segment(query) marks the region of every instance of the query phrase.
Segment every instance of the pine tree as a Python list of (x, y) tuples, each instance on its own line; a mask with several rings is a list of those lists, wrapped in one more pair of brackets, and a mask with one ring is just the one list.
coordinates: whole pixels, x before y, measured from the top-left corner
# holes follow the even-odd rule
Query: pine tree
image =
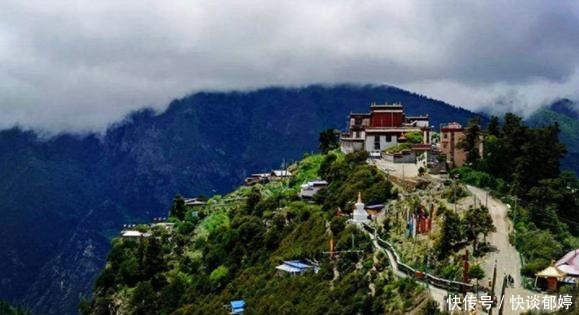
[(504, 123), (501, 134), (502, 134), (505, 163), (506, 168), (503, 175), (505, 180), (509, 181), (513, 178), (513, 174), (515, 170), (516, 162), (522, 155), (522, 148), (524, 144), (528, 143), (528, 128), (522, 124), (522, 118), (510, 113), (506, 113), (504, 119)]
[(186, 209), (185, 204), (185, 200), (181, 195), (177, 195), (174, 199), (170, 214), (174, 217), (178, 218), (179, 220), (183, 220), (185, 219)]
[(463, 240), (463, 227), (462, 223), (458, 214), (451, 210), (447, 210), (444, 214), (444, 221), (442, 225), (442, 233), (440, 238), (437, 243), (438, 256), (441, 258), (447, 257), (450, 252), (451, 252), (455, 245)]
[(325, 154), (331, 150), (336, 149), (339, 145), (339, 132), (335, 129), (328, 129), (323, 131), (322, 131), (319, 136), (319, 148), (321, 152)]
[(487, 126), (487, 134), (490, 135), (497, 137), (501, 136), (500, 135), (500, 130), (499, 121), (498, 117), (493, 115), (494, 116), (491, 116), (489, 123)]
[(148, 237), (147, 240), (147, 245), (145, 249), (144, 264), (144, 274), (147, 279), (151, 278), (158, 273), (164, 271), (164, 255), (162, 245), (159, 240), (155, 237)]
[(560, 174), (559, 161), (564, 155), (566, 151), (565, 146), (559, 142), (558, 138), (559, 128), (557, 124), (545, 128), (531, 129), (526, 132), (526, 140), (520, 149), (520, 154), (515, 161), (515, 171), (513, 175), (515, 184), (514, 192), (522, 198), (534, 187), (538, 185), (541, 180), (558, 178)]

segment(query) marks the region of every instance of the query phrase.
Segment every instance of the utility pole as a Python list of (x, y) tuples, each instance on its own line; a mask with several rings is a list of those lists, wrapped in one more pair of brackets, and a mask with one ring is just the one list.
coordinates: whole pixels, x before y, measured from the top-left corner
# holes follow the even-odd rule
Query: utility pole
[(425, 276), (426, 288), (429, 289), (429, 281), (428, 277), (429, 267), (429, 261), (430, 253), (428, 253), (426, 257), (426, 261)]
[(456, 175), (454, 176), (453, 177), (453, 185), (454, 183), (453, 192), (453, 197), (454, 209), (455, 213), (457, 211), (457, 207), (456, 192), (457, 188), (456, 181), (458, 176)]
[(518, 197), (516, 196), (515, 195), (514, 200), (515, 202), (513, 212), (514, 210), (513, 217), (513, 228), (514, 244), (516, 248), (516, 221), (517, 209), (517, 205)]
[(488, 208), (488, 199), (490, 188), (488, 187), (486, 187), (485, 205), (486, 208)]

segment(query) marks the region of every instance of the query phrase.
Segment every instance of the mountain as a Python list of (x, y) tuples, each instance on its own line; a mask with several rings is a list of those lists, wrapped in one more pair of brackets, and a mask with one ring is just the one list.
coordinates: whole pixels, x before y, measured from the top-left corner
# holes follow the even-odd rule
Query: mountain
[(246, 92), (201, 92), (171, 102), (166, 110), (160, 113), (147, 109), (136, 112), (107, 129), (103, 134), (62, 134), (48, 138), (41, 137), (36, 132), (14, 128), (0, 132), (0, 220), (0, 252), (3, 258), (0, 263), (0, 298), (42, 314), (76, 314), (79, 300), (90, 292), (95, 276), (104, 264), (111, 238), (118, 233), (123, 224), (150, 221), (152, 217), (167, 216), (167, 206), (178, 192), (184, 196), (208, 195), (227, 192), (241, 183), (246, 174), (278, 167), (282, 162), (297, 160), (306, 152), (317, 151), (318, 133), (327, 128), (344, 128), (349, 111), (366, 111), (371, 102), (402, 102), (408, 114), (430, 114), (432, 125), (450, 121), (466, 122), (474, 113), (390, 86), (315, 86), (301, 88), (268, 88)]
[(566, 145), (568, 153), (562, 161), (561, 165), (563, 169), (571, 170), (579, 175), (579, 104), (568, 99), (562, 99), (553, 103), (549, 106), (541, 108), (530, 116), (527, 120), (530, 126), (539, 127), (555, 123), (559, 124), (561, 130), (560, 135), (560, 140)]

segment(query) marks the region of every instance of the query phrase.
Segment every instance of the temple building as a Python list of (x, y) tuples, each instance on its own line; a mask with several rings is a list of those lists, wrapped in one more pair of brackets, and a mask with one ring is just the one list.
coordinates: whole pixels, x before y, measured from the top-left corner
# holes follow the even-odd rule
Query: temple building
[(403, 104), (380, 104), (372, 103), (370, 109), (370, 113), (350, 113), (347, 132), (341, 134), (341, 150), (345, 153), (350, 153), (355, 151), (380, 152), (399, 143), (406, 141), (405, 134), (409, 132), (423, 132), (423, 144), (429, 144), (431, 139), (431, 135), (428, 115), (422, 116), (405, 116)]

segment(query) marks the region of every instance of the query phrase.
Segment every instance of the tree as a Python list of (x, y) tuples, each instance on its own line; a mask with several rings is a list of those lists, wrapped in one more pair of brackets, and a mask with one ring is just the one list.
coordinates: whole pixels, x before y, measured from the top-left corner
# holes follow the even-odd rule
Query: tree
[(463, 240), (463, 236), (464, 234), (462, 229), (463, 227), (460, 218), (456, 212), (450, 210), (446, 210), (444, 214), (444, 220), (442, 226), (442, 231), (441, 236), (437, 243), (437, 247), (439, 258), (443, 258), (448, 256), (452, 250), (457, 244)]
[(474, 264), (469, 270), (468, 274), (469, 278), (476, 279), (477, 284), (477, 288), (478, 290), (478, 286), (479, 280), (485, 277), (485, 273), (484, 271), (479, 264)]
[(477, 252), (478, 248), (478, 238), (480, 234), (483, 234), (485, 238), (490, 233), (496, 231), (496, 229), (494, 225), (491, 217), (486, 207), (479, 207), (477, 208), (469, 208), (465, 214), (464, 223), (466, 227), (465, 231), (469, 240), (473, 241), (474, 251)]
[(503, 139), (498, 137), (494, 135), (487, 135), (484, 140), (484, 158), (478, 163), (478, 168), (490, 174), (494, 177), (503, 178), (503, 179), (507, 177), (506, 174), (508, 170), (512, 168), (512, 162), (506, 157), (506, 153), (504, 147), (504, 143)]
[(527, 139), (521, 147), (520, 156), (515, 160), (516, 164), (515, 171), (513, 175), (516, 189), (514, 192), (521, 197), (525, 197), (531, 188), (537, 186), (541, 180), (557, 178), (560, 175), (559, 162), (566, 152), (565, 146), (558, 141), (559, 126), (556, 124), (543, 128), (532, 129), (527, 131)]
[(485, 273), (484, 271), (479, 264), (474, 264), (469, 270), (469, 278), (475, 279), (479, 280), (485, 277)]
[(325, 154), (329, 152), (331, 150), (338, 148), (339, 144), (339, 131), (335, 129), (329, 129), (322, 131), (319, 136), (319, 148), (321, 152)]
[(164, 255), (162, 246), (159, 240), (155, 237), (150, 237), (146, 239), (147, 244), (145, 248), (144, 259), (143, 264), (145, 278), (149, 279), (155, 275), (163, 271), (165, 267), (164, 259)]
[(500, 135), (500, 131), (499, 120), (497, 116), (492, 115), (490, 119), (489, 123), (487, 126), (487, 134), (490, 135), (497, 137), (501, 136)]
[(480, 124), (480, 117), (473, 117), (469, 122), (467, 127), (465, 131), (465, 138), (461, 141), (459, 145), (467, 154), (466, 158), (466, 162), (472, 165), (476, 165), (480, 158), (479, 148), (481, 131)]
[(186, 212), (185, 199), (180, 195), (176, 195), (175, 199), (174, 197), (172, 208), (171, 207), (170, 215), (179, 219), (180, 220), (184, 220)]
[(155, 302), (156, 300), (156, 294), (153, 287), (149, 281), (140, 282), (135, 289), (131, 300), (131, 304), (133, 308), (133, 314), (138, 315), (155, 315), (157, 307)]
[(214, 288), (217, 288), (221, 286), (228, 276), (229, 272), (229, 268), (223, 265), (221, 265), (212, 271), (209, 277), (209, 279), (211, 283)]
[(421, 308), (418, 314), (421, 315), (435, 315), (444, 314), (440, 311), (439, 307), (439, 303), (433, 300), (428, 300), (425, 305)]
[(407, 139), (408, 143), (414, 144), (418, 144), (422, 143), (423, 139), (423, 135), (422, 132), (409, 132), (405, 134), (405, 135)]
[(250, 214), (254, 213), (255, 210), (257, 205), (261, 200), (261, 194), (260, 190), (256, 187), (253, 187), (246, 200), (246, 214)]
[(164, 311), (163, 313), (167, 314), (171, 314), (179, 305), (179, 303), (187, 288), (187, 277), (182, 273), (178, 273), (172, 280), (170, 284), (161, 290), (160, 299), (159, 299), (161, 304), (160, 308)]
[(512, 113), (507, 113), (504, 117), (504, 123), (501, 132), (503, 143), (504, 156), (506, 163), (506, 168), (503, 173), (498, 176), (504, 179), (510, 181), (515, 169), (515, 163), (522, 154), (522, 146), (528, 142), (528, 128), (523, 125), (522, 118)]

